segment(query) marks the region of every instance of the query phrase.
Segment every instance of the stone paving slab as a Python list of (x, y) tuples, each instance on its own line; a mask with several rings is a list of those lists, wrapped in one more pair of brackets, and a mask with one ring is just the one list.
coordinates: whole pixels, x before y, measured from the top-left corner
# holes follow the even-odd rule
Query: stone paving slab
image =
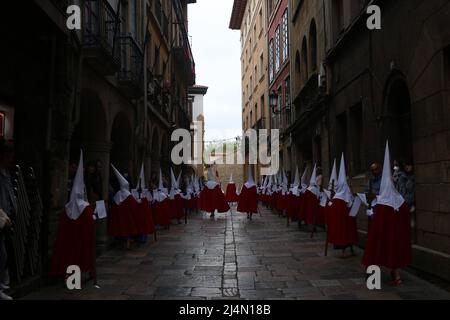
[(82, 291), (68, 291), (62, 284), (43, 288), (24, 297), (24, 299), (62, 299), (66, 300), (83, 299), (114, 300), (238, 300), (243, 299), (280, 300), (386, 300), (450, 299), (450, 294), (413, 275), (403, 272), (404, 286), (390, 287), (388, 274), (384, 271), (382, 279), (382, 290), (370, 291), (365, 287), (364, 270), (360, 264), (363, 251), (356, 249), (356, 256), (346, 259), (339, 258), (340, 252), (329, 251), (329, 255), (324, 257), (324, 232), (320, 231), (311, 239), (309, 231), (305, 228), (299, 230), (296, 222), (287, 227), (285, 218), (281, 218), (266, 208), (260, 207), (263, 216), (255, 215), (253, 221), (247, 220), (245, 214), (237, 213), (234, 206), (231, 213), (219, 214), (212, 220), (207, 214), (195, 213), (190, 216), (187, 224), (173, 224), (169, 230), (159, 230), (157, 243), (152, 238), (150, 244), (127, 251), (116, 249), (107, 252), (97, 259), (99, 289), (93, 287), (92, 283), (84, 283)]

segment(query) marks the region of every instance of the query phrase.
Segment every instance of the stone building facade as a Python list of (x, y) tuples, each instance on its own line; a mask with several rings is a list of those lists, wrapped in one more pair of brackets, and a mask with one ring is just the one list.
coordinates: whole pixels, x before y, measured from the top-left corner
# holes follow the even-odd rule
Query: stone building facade
[[(326, 184), (333, 159), (344, 152), (352, 190), (358, 193), (363, 190), (369, 178), (368, 167), (373, 162), (382, 163), (385, 143), (389, 139), (392, 160), (412, 160), (415, 168), (416, 188), (416, 212), (412, 215), (413, 235), (413, 268), (450, 280), (450, 220), (448, 164), (450, 159), (448, 139), (450, 122), (449, 95), (450, 82), (449, 55), (450, 35), (449, 31), (450, 2), (441, 0), (355, 1), (336, 0), (324, 1), (291, 0), (291, 69), (293, 102), (295, 110), (295, 121), (290, 130), (296, 146), (295, 161), (299, 166), (318, 164), (322, 166)], [(381, 30), (368, 30), (367, 25), (367, 5), (379, 5), (383, 21)], [(362, 247), (367, 233), (367, 219), (364, 214), (359, 214), (358, 228)]]
[[(82, 148), (86, 162), (100, 160), (103, 198), (108, 201), (110, 180), (110, 163), (128, 172), (134, 185), (141, 163), (145, 163), (147, 177), (161, 168), (169, 175), (170, 159), (170, 136), (173, 129), (180, 127), (188, 129), (191, 121), (188, 106), (188, 88), (195, 84), (195, 66), (187, 34), (187, 6), (194, 0), (134, 0), (130, 1), (108, 0), (84, 0), (78, 2), (82, 12), (82, 25), (80, 31), (69, 31), (66, 26), (68, 1), (36, 0), (26, 4), (13, 3), (0, 13), (2, 27), (0, 32), (8, 49), (0, 52), (0, 68), (2, 75), (0, 82), (0, 113), (8, 115), (10, 137), (14, 140), (17, 163), (24, 167), (33, 166), (44, 208), (41, 237), (42, 276), (48, 269), (59, 215), (67, 201), (68, 169), (70, 160), (77, 160)], [(105, 221), (98, 225), (97, 236), (98, 247), (102, 249), (108, 240)]]
[[(241, 34), (241, 59), (242, 81), (242, 126), (244, 133), (249, 129), (270, 129), (270, 122), (267, 70), (268, 64), (267, 41), (267, 6), (265, 0), (235, 0), (233, 6), (229, 28), (235, 30), (240, 30)], [(259, 164), (252, 167), (254, 176), (259, 179), (260, 175)], [(245, 165), (244, 170), (245, 176), (247, 171), (247, 165)], [(248, 149), (246, 157), (248, 164)]]

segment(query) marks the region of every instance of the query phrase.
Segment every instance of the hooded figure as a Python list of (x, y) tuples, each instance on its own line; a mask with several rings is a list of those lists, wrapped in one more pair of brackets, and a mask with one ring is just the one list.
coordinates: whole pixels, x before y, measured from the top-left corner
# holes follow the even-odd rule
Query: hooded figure
[(79, 266), (82, 272), (90, 272), (95, 278), (95, 228), (94, 213), (92, 208), (86, 200), (85, 188), (84, 183), (83, 153), (81, 151), (78, 167), (73, 184), (69, 200), (60, 216), (59, 224), (52, 259), (52, 268), (51, 273), (54, 275), (66, 275), (67, 267), (71, 265), (75, 265)]
[(205, 188), (200, 192), (199, 206), (202, 211), (209, 212), (211, 213), (211, 217), (213, 217), (216, 210), (222, 213), (231, 210), (220, 187), (219, 183), (217, 183), (214, 175), (212, 171), (212, 166), (208, 170), (208, 180), (205, 184)]
[(299, 208), (300, 200), (300, 178), (299, 174), (298, 167), (296, 167), (295, 177), (293, 182), (289, 193), (287, 196), (287, 206), (286, 211), (288, 218), (293, 219), (296, 215), (297, 209)]
[(189, 210), (196, 209), (197, 207), (196, 202), (197, 204), (196, 190), (195, 183), (196, 179), (194, 175), (193, 175), (189, 178), (188, 178), (185, 196), (184, 195), (185, 203), (185, 208)]
[(175, 177), (172, 167), (171, 169), (171, 187), (169, 195), (169, 202), (171, 215), (172, 219), (177, 219), (179, 220), (184, 217), (184, 210), (183, 199), (181, 196), (181, 191), (179, 185), (179, 181), (181, 176), (181, 172), (177, 180)]
[(257, 188), (255, 183), (253, 179), (251, 168), (252, 167), (248, 166), (248, 173), (247, 182), (243, 186), (239, 196), (238, 203), (237, 211), (240, 212), (247, 213), (247, 218), (251, 220), (253, 213), (258, 213), (258, 201)]
[(387, 142), (386, 146), (380, 192), (377, 200), (377, 204), (374, 209), (374, 214), (370, 223), (368, 233), (362, 264), (366, 266), (373, 265), (383, 266), (392, 269), (392, 279), (395, 285), (401, 284), (401, 281), (396, 269), (408, 266), (411, 262), (411, 229), (410, 210), (402, 197), (393, 185), (389, 149), (389, 145)]
[(137, 210), (136, 214), (137, 226), (140, 234), (143, 235), (153, 234), (155, 230), (151, 208), (150, 210), (151, 195), (146, 187), (145, 181), (144, 164), (142, 164), (138, 181), (136, 188), (132, 190), (132, 194), (135, 199), (137, 203)]
[(324, 224), (323, 217), (319, 215), (320, 199), (319, 201), (320, 194), (320, 190), (317, 184), (317, 173), (316, 175), (317, 166), (315, 165), (310, 179), (310, 183), (307, 189), (304, 194), (304, 212), (305, 216), (304, 219), (307, 225), (313, 225)]
[(159, 184), (157, 189), (153, 191), (153, 209), (155, 221), (155, 224), (167, 227), (171, 224), (171, 216), (169, 202), (169, 198), (167, 193), (167, 189), (164, 187), (163, 182), (162, 171), (160, 168), (159, 179)]
[(138, 216), (137, 202), (129, 190), (129, 183), (115, 167), (111, 163), (111, 166), (119, 184), (120, 188), (113, 198), (113, 201), (108, 229), (109, 235), (116, 237), (130, 237), (142, 234), (139, 225), (140, 220)]
[(236, 190), (236, 185), (233, 180), (233, 176), (231, 173), (229, 182), (227, 186), (226, 191), (225, 197), (227, 202), (230, 203), (234, 203), (238, 202), (238, 196)]
[(336, 193), (327, 212), (328, 236), (328, 242), (332, 244), (337, 248), (342, 249), (357, 244), (358, 239), (357, 236), (357, 229), (356, 218), (350, 215), (350, 209), (353, 202), (353, 196), (348, 185), (345, 167), (344, 153), (343, 155), (342, 153), (340, 165), (339, 176), (337, 183), (335, 184), (336, 188)]

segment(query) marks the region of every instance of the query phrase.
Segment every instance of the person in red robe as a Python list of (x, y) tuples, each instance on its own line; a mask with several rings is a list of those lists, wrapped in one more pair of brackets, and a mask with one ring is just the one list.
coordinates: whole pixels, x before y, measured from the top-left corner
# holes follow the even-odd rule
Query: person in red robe
[(343, 252), (343, 256), (345, 256), (345, 251), (348, 247), (352, 248), (352, 246), (357, 244), (358, 239), (357, 234), (357, 224), (356, 217), (350, 216), (350, 210), (353, 203), (353, 196), (348, 185), (345, 167), (344, 153), (342, 154), (339, 173), (339, 177), (336, 186), (336, 192), (332, 199), (328, 208), (327, 224), (328, 226), (327, 232), (328, 242), (334, 245), (335, 249), (341, 249)]
[(126, 248), (129, 249), (131, 245), (131, 237), (140, 236), (138, 210), (138, 205), (135, 199), (132, 195), (130, 191), (129, 183), (115, 167), (111, 164), (114, 173), (119, 183), (120, 189), (114, 196), (109, 219), (108, 232), (111, 236), (121, 238), (126, 238)]
[(181, 224), (181, 220), (184, 216), (184, 207), (183, 202), (182, 193), (179, 186), (179, 182), (181, 177), (181, 171), (178, 179), (175, 179), (175, 177), (172, 167), (171, 170), (171, 188), (169, 194), (169, 203), (171, 215), (172, 220), (173, 219), (177, 219), (179, 224), (180, 222)]
[(316, 172), (317, 168), (315, 165), (311, 177), (309, 186), (304, 194), (304, 212), (305, 216), (304, 219), (306, 224), (314, 227), (316, 224), (316, 219), (320, 203), (319, 199), (320, 193), (320, 188), (317, 183), (317, 176)]
[(195, 201), (195, 193), (193, 183), (193, 176), (190, 177), (192, 178), (188, 178), (185, 180), (186, 188), (184, 193), (182, 193), (182, 197), (184, 201), (184, 207), (188, 214), (189, 213), (196, 208)]
[(214, 218), (216, 209), (220, 213), (228, 212), (231, 209), (226, 201), (225, 196), (221, 189), (219, 184), (216, 180), (212, 172), (211, 166), (208, 171), (208, 180), (200, 194), (199, 203), (200, 210), (211, 213), (211, 218)]
[(172, 217), (171, 214), (168, 194), (168, 190), (164, 187), (163, 183), (162, 172), (160, 168), (158, 189), (153, 190), (153, 206), (154, 218), (155, 224), (167, 228), (170, 226)]
[(380, 191), (371, 221), (369, 227), (367, 239), (362, 264), (367, 267), (372, 265), (383, 266), (391, 269), (391, 283), (396, 286), (401, 285), (402, 282), (399, 269), (410, 265), (411, 261), (411, 229), (410, 210), (404, 199), (399, 192), (395, 189), (392, 179), (389, 149), (389, 143), (387, 142), (386, 146)]
[(137, 226), (139, 233), (144, 241), (147, 235), (154, 234), (155, 230), (150, 204), (152, 200), (151, 194), (146, 187), (145, 183), (144, 164), (142, 164), (141, 169), (136, 188), (132, 190), (132, 194), (135, 199), (137, 203), (135, 217), (136, 215)]
[(253, 214), (258, 212), (258, 203), (257, 188), (252, 175), (251, 168), (249, 165), (248, 170), (247, 181), (242, 187), (241, 191), (239, 195), (237, 210), (239, 212), (247, 213), (247, 219), (252, 220)]
[(299, 205), (300, 195), (300, 178), (299, 174), (298, 167), (296, 169), (294, 181), (292, 184), (287, 197), (287, 206), (286, 210), (287, 218), (292, 221), (296, 216), (296, 211)]
[(299, 189), (299, 193), (298, 206), (296, 210), (296, 215), (298, 222), (299, 229), (301, 226), (303, 221), (305, 221), (306, 214), (305, 211), (305, 193), (308, 187), (308, 185), (306, 181), (306, 176), (308, 168), (306, 166), (305, 169), (302, 175)]
[(81, 151), (80, 158), (69, 200), (60, 216), (57, 234), (52, 257), (51, 274), (57, 276), (66, 275), (68, 266), (75, 265), (80, 267), (81, 272), (89, 272), (95, 283), (96, 279), (95, 256), (95, 222), (93, 209), (87, 201), (87, 197), (85, 191), (83, 168), (83, 155)]
[(226, 190), (225, 198), (228, 203), (234, 203), (238, 202), (238, 197), (236, 187), (236, 185), (233, 180), (233, 175), (231, 174), (229, 183), (228, 184)]

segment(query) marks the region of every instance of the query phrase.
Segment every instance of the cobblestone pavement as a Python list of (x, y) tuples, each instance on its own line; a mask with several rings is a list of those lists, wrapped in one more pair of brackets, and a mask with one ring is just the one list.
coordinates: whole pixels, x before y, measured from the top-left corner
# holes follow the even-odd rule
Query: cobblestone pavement
[(390, 286), (387, 274), (383, 271), (382, 290), (370, 291), (365, 287), (364, 270), (360, 264), (362, 252), (357, 249), (355, 257), (340, 259), (340, 253), (330, 250), (328, 256), (324, 257), (324, 232), (319, 232), (312, 240), (307, 230), (299, 231), (297, 224), (286, 225), (286, 220), (277, 216), (267, 209), (260, 207), (261, 215), (255, 215), (252, 221), (248, 221), (245, 214), (236, 213), (234, 206), (232, 214), (216, 214), (216, 219), (210, 219), (208, 215), (200, 213), (193, 214), (187, 224), (173, 225), (170, 230), (158, 231), (158, 241), (132, 251), (112, 250), (101, 256), (97, 262), (100, 289), (94, 288), (92, 283), (85, 283), (82, 290), (69, 291), (62, 286), (44, 288), (25, 297), (25, 299), (217, 299), (350, 299), (450, 299), (450, 294), (412, 275), (403, 273), (405, 285), (395, 288)]

